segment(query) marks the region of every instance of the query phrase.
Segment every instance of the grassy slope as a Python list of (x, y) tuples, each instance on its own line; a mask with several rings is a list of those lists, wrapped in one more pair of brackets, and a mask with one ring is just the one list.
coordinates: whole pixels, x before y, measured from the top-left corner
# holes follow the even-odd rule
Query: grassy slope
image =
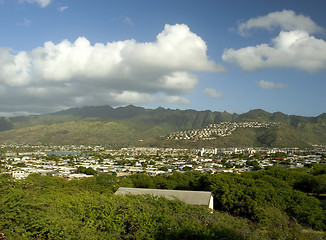
[(158, 136), (166, 134), (166, 126), (153, 125), (146, 127), (136, 124), (138, 123), (127, 121), (102, 121), (95, 119), (89, 119), (85, 120), (75, 121), (45, 125), (40, 125), (22, 128), (1, 132), (0, 137), (0, 142), (14, 142), (36, 144), (52, 144), (56, 145), (69, 144), (129, 144), (133, 142), (136, 142), (141, 139), (146, 139), (154, 136)]

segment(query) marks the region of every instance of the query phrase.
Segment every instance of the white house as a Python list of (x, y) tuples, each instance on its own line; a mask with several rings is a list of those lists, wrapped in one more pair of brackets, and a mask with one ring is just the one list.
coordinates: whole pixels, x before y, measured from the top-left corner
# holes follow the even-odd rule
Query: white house
[(25, 172), (22, 170), (15, 170), (17, 171), (12, 171), (12, 177), (16, 179), (22, 179), (27, 177), (30, 173)]

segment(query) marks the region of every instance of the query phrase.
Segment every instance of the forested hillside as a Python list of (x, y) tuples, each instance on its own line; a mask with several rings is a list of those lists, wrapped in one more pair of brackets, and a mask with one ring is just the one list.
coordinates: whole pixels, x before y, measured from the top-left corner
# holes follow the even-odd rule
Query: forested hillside
[[(325, 203), (318, 199), (326, 193), (326, 165), (316, 164), (306, 168), (291, 170), (274, 167), (269, 169), (255, 172), (248, 172), (240, 175), (232, 174), (205, 174), (194, 171), (169, 175), (152, 177), (143, 174), (133, 175), (127, 178), (123, 178), (107, 174), (101, 174), (95, 177), (79, 180), (67, 180), (49, 176), (31, 175), (24, 180), (17, 181), (6, 175), (0, 175), (0, 231), (9, 239), (238, 239), (321, 239), (325, 237), (326, 223), (326, 208)], [(119, 196), (112, 194), (121, 186), (151, 188), (201, 190), (212, 191), (214, 195), (214, 206), (215, 210), (212, 214), (207, 207), (187, 205), (180, 201), (148, 196)]]
[[(85, 144), (96, 145), (100, 144), (121, 146), (142, 144), (160, 146), (179, 146), (184, 147), (188, 145), (199, 146), (210, 146), (237, 147), (241, 146), (294, 147), (308, 147), (314, 144), (326, 144), (326, 113), (316, 117), (304, 117), (287, 115), (282, 113), (269, 113), (262, 110), (253, 110), (243, 114), (232, 114), (225, 112), (197, 111), (193, 110), (175, 110), (160, 108), (152, 110), (133, 106), (121, 107), (115, 109), (109, 106), (91, 107), (75, 108), (51, 114), (39, 116), (29, 116), (6, 118), (0, 118), (0, 142), (10, 142), (36, 144), (50, 144), (54, 145), (67, 144)], [(174, 132), (203, 128), (210, 124), (225, 122), (252, 122), (252, 121), (264, 123), (275, 122), (280, 124), (267, 129), (238, 129), (230, 136), (226, 138), (220, 138), (212, 142), (172, 141), (167, 141), (164, 137)]]

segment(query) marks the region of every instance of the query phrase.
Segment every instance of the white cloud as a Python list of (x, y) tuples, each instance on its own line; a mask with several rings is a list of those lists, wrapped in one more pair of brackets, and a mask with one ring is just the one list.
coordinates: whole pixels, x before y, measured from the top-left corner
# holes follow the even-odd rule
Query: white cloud
[(185, 105), (189, 105), (190, 102), (189, 101), (187, 98), (179, 96), (163, 95), (159, 99), (165, 103), (172, 104)]
[(121, 93), (117, 93), (113, 92), (109, 95), (116, 101), (120, 104), (131, 104), (129, 103), (136, 104), (142, 104), (154, 102), (154, 98), (152, 95), (148, 94), (130, 91), (122, 91)]
[(279, 89), (283, 89), (287, 87), (285, 84), (280, 83), (276, 83), (269, 81), (262, 80), (258, 82), (258, 85), (263, 89), (268, 90)]
[(41, 7), (45, 7), (49, 5), (52, 1), (53, 0), (20, 0), (21, 2), (36, 3), (40, 5)]
[(0, 83), (1, 85), (14, 86), (25, 86), (29, 83), (31, 79), (30, 72), (30, 59), (27, 53), (25, 52), (19, 52), (15, 55), (11, 55), (10, 49), (8, 49), (0, 48)]
[(322, 32), (325, 30), (319, 26), (308, 17), (303, 15), (297, 15), (294, 11), (288, 10), (282, 10), (284, 11), (273, 12), (268, 14), (268, 15), (250, 19), (246, 22), (238, 24), (238, 30), (239, 34), (244, 36), (247, 35), (250, 30), (260, 28), (269, 30), (277, 28), (277, 27), (283, 30), (288, 31), (299, 30), (304, 31), (308, 33), (313, 33)]
[(264, 43), (254, 46), (245, 47), (237, 50), (233, 49), (225, 49), (222, 58), (225, 61), (239, 65), (244, 71), (256, 71), (264, 68), (279, 67), (285, 67), (294, 68), (305, 71), (312, 72), (320, 71), (326, 69), (326, 40), (316, 38), (310, 34), (314, 33), (326, 31), (314, 22), (308, 16), (298, 15), (294, 11), (284, 10), (281, 12), (274, 12), (262, 17), (253, 18), (246, 22), (238, 25), (239, 34), (244, 35), (249, 31), (256, 28), (260, 28), (269, 30), (278, 27), (282, 30), (276, 38), (272, 39), (269, 44)]
[(62, 12), (69, 8), (68, 6), (62, 6), (57, 9)]
[(292, 67), (303, 71), (314, 72), (326, 69), (326, 41), (314, 37), (303, 31), (295, 31), (285, 32), (281, 31), (280, 35), (272, 40), (271, 44), (264, 44), (242, 48), (238, 50), (230, 49), (225, 50), (222, 56), (223, 60), (228, 62), (237, 64), (246, 71), (256, 71), (264, 68), (279, 67)]
[[(193, 91), (198, 81), (194, 71), (217, 72), (225, 71), (223, 67), (208, 59), (206, 53), (207, 47), (205, 42), (190, 30), (188, 26), (182, 24), (178, 25), (166, 25), (164, 30), (158, 35), (156, 41), (139, 43), (134, 40), (91, 44), (86, 38), (80, 37), (74, 43), (66, 40), (59, 43), (47, 42), (42, 46), (28, 52), (23, 51), (16, 53), (8, 49), (0, 49), (0, 89), (4, 89), (5, 94), (0, 96), (0, 111), (25, 111), (29, 107), (31, 112), (49, 112), (63, 108), (74, 106), (108, 104), (115, 106), (123, 104), (138, 104), (156, 101), (170, 101), (181, 104), (186, 104), (190, 102), (179, 95)], [(153, 97), (159, 92), (168, 97), (158, 98)]]
[(159, 79), (158, 78), (157, 86), (160, 86), (162, 90), (164, 90), (173, 93), (184, 92), (188, 92), (192, 91), (195, 87), (198, 81), (196, 76), (192, 74), (190, 74), (186, 72), (172, 72), (171, 74), (167, 75), (164, 76)]
[(202, 91), (210, 97), (213, 98), (221, 98), (225, 97), (225, 95), (222, 91), (210, 88), (207, 88)]
[(37, 113), (28, 112), (22, 111), (18, 111), (13, 113), (5, 112), (0, 112), (0, 116), (3, 117), (14, 117), (19, 116), (34, 115), (40, 115)]

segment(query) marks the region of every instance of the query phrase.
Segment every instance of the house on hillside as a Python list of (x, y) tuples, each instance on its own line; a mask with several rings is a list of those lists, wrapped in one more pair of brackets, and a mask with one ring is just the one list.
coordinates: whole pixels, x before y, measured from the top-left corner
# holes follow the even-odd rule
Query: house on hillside
[(149, 194), (155, 196), (162, 196), (167, 198), (168, 199), (172, 200), (176, 198), (179, 199), (187, 204), (196, 205), (201, 205), (209, 207), (211, 209), (213, 209), (213, 195), (211, 192), (201, 191), (197, 191), (175, 190), (156, 189), (138, 188), (129, 188), (121, 187), (115, 192), (116, 196), (117, 194), (126, 195), (126, 194), (139, 195)]
[(27, 177), (30, 173), (26, 172), (22, 170), (15, 170), (11, 172), (13, 178), (18, 179), (23, 179)]

